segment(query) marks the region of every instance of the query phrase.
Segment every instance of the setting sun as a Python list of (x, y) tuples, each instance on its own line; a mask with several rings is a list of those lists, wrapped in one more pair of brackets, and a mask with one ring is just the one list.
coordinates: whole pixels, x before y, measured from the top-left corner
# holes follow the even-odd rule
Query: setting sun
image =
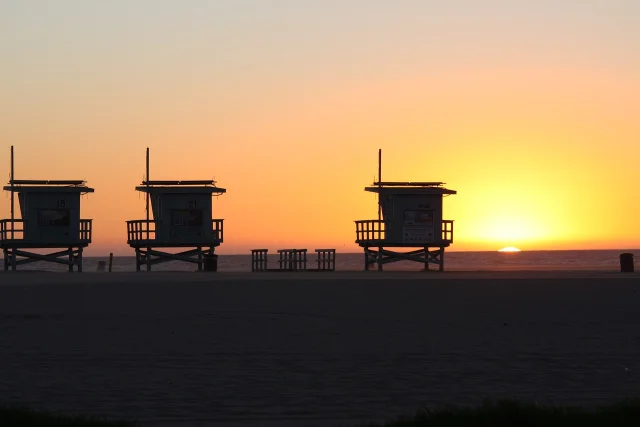
[(498, 252), (520, 252), (521, 250), (515, 247), (505, 247), (503, 248), (498, 250)]

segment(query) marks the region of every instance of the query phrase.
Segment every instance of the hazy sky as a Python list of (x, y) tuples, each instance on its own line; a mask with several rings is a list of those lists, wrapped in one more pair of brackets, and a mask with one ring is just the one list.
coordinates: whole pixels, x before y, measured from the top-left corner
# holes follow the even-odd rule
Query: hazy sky
[[(16, 178), (85, 178), (97, 191), (83, 202), (83, 217), (95, 218), (93, 253), (127, 252), (125, 220), (144, 218), (144, 199), (133, 190), (144, 175), (144, 147), (151, 147), (153, 179), (215, 178), (229, 193), (215, 200), (214, 217), (225, 217), (225, 240), (220, 253), (246, 252), (250, 247), (329, 246), (354, 251), (354, 219), (376, 218), (376, 199), (362, 190), (376, 174), (377, 148), (383, 148), (385, 179), (440, 180), (460, 193), (445, 200), (445, 218), (456, 220), (454, 249), (496, 249), (507, 244), (527, 248), (640, 247), (640, 197), (640, 0), (449, 1), (279, 0), (188, 1), (144, 0), (0, 1), (0, 136), (6, 149), (0, 150), (0, 166), (9, 174), (9, 145), (16, 145)], [(0, 206), (0, 217), (10, 215), (7, 196)]]

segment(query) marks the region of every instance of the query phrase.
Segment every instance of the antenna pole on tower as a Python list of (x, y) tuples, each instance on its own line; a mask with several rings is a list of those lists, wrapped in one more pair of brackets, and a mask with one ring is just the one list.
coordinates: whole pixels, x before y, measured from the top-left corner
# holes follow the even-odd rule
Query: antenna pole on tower
[(10, 149), (10, 171), (11, 177), (10, 175), (11, 197), (11, 239), (14, 239), (15, 222), (14, 203), (14, 146), (12, 145)]
[(146, 151), (146, 184), (147, 188), (146, 195), (146, 228), (147, 240), (149, 240), (149, 230), (150, 226), (149, 222), (150, 218), (149, 208), (150, 192), (150, 181), (149, 177), (150, 163), (150, 156), (149, 149), (147, 146)]
[(378, 156), (378, 184), (379, 190), (378, 195), (379, 193), (378, 214), (378, 221), (382, 220), (381, 219), (381, 206), (380, 199), (382, 196), (380, 190), (381, 190), (382, 182), (381, 174), (382, 170), (382, 151), (383, 150), (379, 149)]

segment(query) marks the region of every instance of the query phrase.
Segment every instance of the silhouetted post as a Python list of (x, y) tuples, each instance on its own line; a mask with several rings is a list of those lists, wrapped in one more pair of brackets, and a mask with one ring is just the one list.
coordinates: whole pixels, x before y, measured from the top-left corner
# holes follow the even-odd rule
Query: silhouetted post
[[(381, 173), (382, 169), (381, 164), (381, 149), (379, 149), (378, 158), (378, 187), (381, 188), (382, 179), (381, 178)], [(378, 203), (378, 219), (380, 222), (381, 218), (381, 205), (382, 204)]]
[(110, 272), (112, 271), (113, 259), (113, 253), (110, 253), (109, 261), (109, 265), (108, 270)]
[(149, 226), (150, 228), (149, 222), (150, 218), (149, 209), (150, 192), (149, 191), (149, 180), (150, 160), (149, 149), (147, 146), (146, 151), (146, 179), (147, 183), (146, 202), (146, 232), (147, 240), (149, 240)]
[(10, 155), (10, 160), (11, 164), (10, 171), (11, 177), (10, 181), (11, 191), (11, 204), (10, 208), (11, 212), (11, 239), (14, 239), (15, 220), (14, 207), (14, 148), (15, 147), (11, 146)]
[[(378, 188), (381, 189), (382, 187), (381, 171), (382, 171), (381, 161), (382, 161), (381, 149), (379, 149), (378, 158)], [(382, 229), (381, 220), (382, 214), (381, 210), (382, 210), (380, 198), (379, 196), (378, 205), (378, 226), (380, 231)], [(378, 270), (381, 271), (382, 269), (382, 246), (378, 246)]]
[(619, 256), (620, 258), (620, 266), (621, 272), (627, 272), (631, 273), (634, 272), (634, 255), (631, 253), (624, 253)]

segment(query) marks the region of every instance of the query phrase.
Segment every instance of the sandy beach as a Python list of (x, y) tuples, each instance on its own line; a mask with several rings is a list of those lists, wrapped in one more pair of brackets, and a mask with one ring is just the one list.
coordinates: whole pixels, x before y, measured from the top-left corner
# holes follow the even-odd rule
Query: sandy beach
[(46, 409), (138, 420), (142, 426), (349, 426), (413, 413), (425, 405), (477, 404), (484, 398), (515, 397), (539, 402), (591, 404), (640, 395), (640, 274), (601, 270), (597, 271), (407, 272), (260, 273), (0, 273), (0, 402), (16, 402)]

